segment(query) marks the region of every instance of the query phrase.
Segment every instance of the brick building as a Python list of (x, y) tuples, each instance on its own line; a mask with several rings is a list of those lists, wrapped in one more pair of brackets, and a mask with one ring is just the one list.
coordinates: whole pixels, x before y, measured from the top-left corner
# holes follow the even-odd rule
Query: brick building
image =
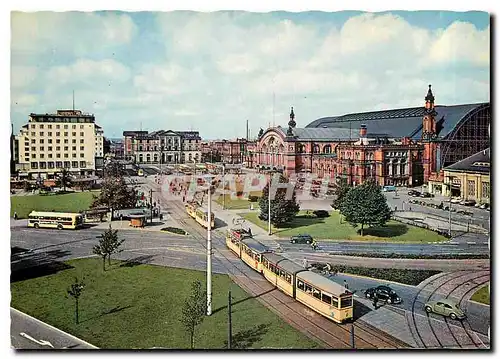
[(419, 107), (352, 114), (318, 119), (304, 128), (296, 128), (295, 114), (292, 107), (287, 129), (279, 126), (260, 132), (254, 155), (255, 166), (260, 169), (273, 169), (288, 174), (296, 172), (311, 172), (321, 177), (328, 175), (332, 178), (344, 177), (352, 184), (362, 183), (368, 177), (373, 178), (381, 185), (413, 186), (425, 184), (433, 173), (439, 172), (442, 167), (448, 166), (473, 154), (489, 145), (488, 129), (491, 119), (490, 103), (444, 106), (434, 106), (435, 99), (429, 84), (424, 107)]
[(201, 147), (202, 157), (204, 162), (223, 162), (229, 164), (244, 164), (249, 167), (253, 166), (254, 159), (253, 154), (255, 151), (256, 145), (256, 141), (250, 141), (244, 138), (239, 138), (232, 140), (216, 140), (203, 142)]

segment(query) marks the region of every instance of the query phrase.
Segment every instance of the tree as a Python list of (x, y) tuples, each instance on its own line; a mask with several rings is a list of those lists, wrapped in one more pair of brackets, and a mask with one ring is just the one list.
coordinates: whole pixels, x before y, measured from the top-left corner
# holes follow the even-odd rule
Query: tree
[[(283, 224), (291, 222), (299, 211), (300, 207), (296, 200), (295, 190), (291, 199), (286, 199), (286, 188), (278, 188), (275, 197), (271, 199), (271, 223), (278, 227), (283, 225)], [(269, 183), (264, 187), (262, 196), (259, 201), (260, 211), (259, 218), (262, 220), (268, 220), (268, 205)], [(284, 176), (280, 175), (279, 179), (279, 183), (288, 183), (288, 180)]]
[(104, 206), (106, 206), (111, 209), (111, 218), (113, 218), (114, 210), (133, 208), (135, 207), (137, 200), (137, 192), (133, 187), (128, 187), (123, 177), (106, 177), (102, 185), (101, 190), (98, 196), (94, 196), (94, 200), (90, 208), (98, 208)]
[(93, 253), (98, 255), (102, 257), (103, 261), (103, 269), (105, 272), (105, 262), (106, 256), (108, 259), (108, 265), (111, 265), (111, 254), (122, 252), (119, 249), (120, 245), (124, 242), (125, 239), (119, 240), (118, 235), (118, 230), (113, 230), (110, 223), (109, 229), (105, 231), (102, 235), (98, 236), (99, 240), (99, 244), (95, 245), (93, 248)]
[(106, 177), (122, 177), (126, 174), (122, 166), (119, 162), (115, 161), (111, 161), (111, 162), (107, 164), (105, 168), (104, 175)]
[(387, 204), (386, 198), (378, 185), (371, 181), (367, 181), (361, 185), (353, 188), (348, 192), (340, 208), (340, 213), (345, 216), (346, 220), (356, 228), (359, 223), (361, 227), (360, 233), (363, 237), (363, 232), (364, 226), (382, 226), (391, 218), (391, 211)]
[(75, 283), (71, 284), (71, 285), (67, 291), (67, 294), (74, 298), (75, 302), (75, 320), (76, 324), (79, 324), (79, 298), (83, 292), (85, 286), (83, 282), (79, 282), (77, 278), (75, 276)]
[(203, 322), (207, 311), (206, 296), (206, 291), (203, 291), (201, 282), (197, 280), (198, 281), (193, 282), (191, 288), (191, 294), (189, 298), (185, 301), (184, 306), (182, 310), (182, 315), (181, 319), (182, 323), (186, 329), (190, 337), (190, 341), (191, 349), (194, 349), (194, 336), (196, 327)]
[(58, 187), (63, 188), (63, 192), (64, 190), (65, 192), (67, 187), (72, 187), (72, 181), (68, 170), (64, 168), (57, 174), (56, 185)]
[(347, 194), (351, 188), (348, 184), (346, 179), (345, 178), (341, 178), (336, 184), (335, 191), (334, 195), (336, 196), (332, 204), (332, 208), (339, 210), (341, 207), (341, 205), (345, 198)]

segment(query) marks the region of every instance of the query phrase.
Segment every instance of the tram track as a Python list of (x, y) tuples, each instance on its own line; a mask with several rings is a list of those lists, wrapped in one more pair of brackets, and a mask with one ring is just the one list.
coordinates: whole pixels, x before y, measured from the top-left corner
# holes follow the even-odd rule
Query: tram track
[[(281, 299), (272, 293), (268, 293), (272, 298), (257, 297), (261, 301), (267, 304), (266, 306), (282, 317), (295, 327), (313, 337), (331, 348), (336, 348), (340, 345), (345, 348), (350, 348), (350, 333), (348, 328), (333, 323), (325, 318), (321, 317), (314, 321), (301, 314), (297, 311), (297, 305), (302, 306), (302, 310), (313, 312), (294, 300), (291, 304), (286, 302), (290, 298)], [(354, 323), (357, 334), (356, 348), (374, 349), (378, 347), (373, 344), (373, 338), (377, 339), (381, 348), (390, 348), (407, 347), (407, 344), (392, 337), (383, 332), (379, 333), (378, 329), (372, 327), (366, 323)], [(205, 231), (185, 213), (184, 207), (179, 203), (171, 202), (176, 209), (177, 221), (191, 229), (191, 233), (195, 235), (196, 239), (201, 240), (201, 244), (206, 250), (205, 239)], [(220, 249), (213, 246), (212, 250), (218, 252), (220, 256), (250, 282), (250, 286), (237, 278), (237, 276), (232, 275), (232, 279), (240, 285), (244, 287), (251, 293), (258, 295), (268, 291), (264, 288), (231, 261)], [(225, 240), (214, 234), (213, 241), (225, 248)], [(293, 319), (293, 316), (284, 316), (283, 311), (276, 307), (278, 306), (299, 317), (299, 321)], [(336, 333), (332, 333), (322, 327), (321, 324), (335, 325)], [(221, 265), (226, 268), (231, 275), (232, 272), (229, 267), (218, 258)], [(262, 282), (272, 286), (263, 279)], [(246, 266), (243, 262), (237, 261), (243, 265)], [(185, 217), (188, 221), (185, 220), (181, 217)]]
[[(428, 287), (438, 282), (441, 278), (446, 277), (446, 273), (444, 273), (432, 281), (427, 283), (419, 289), (412, 302), (411, 311), (411, 323), (408, 321), (410, 332), (417, 345), (422, 346), (427, 349), (436, 348), (445, 349), (442, 338), (440, 339), (436, 332), (435, 328), (433, 327), (431, 319), (436, 321), (436, 319), (430, 317), (429, 313), (425, 312), (426, 314), (427, 323), (433, 335), (433, 340), (438, 343), (436, 345), (430, 344), (429, 341), (424, 339), (418, 327), (415, 310), (415, 306), (422, 292)], [(456, 272), (459, 275), (448, 278), (443, 282), (439, 283), (423, 301), (424, 305), (427, 301), (431, 300), (433, 295), (444, 285), (453, 281), (454, 280), (462, 278), (465, 276), (470, 275), (469, 271), (464, 270)], [(449, 291), (446, 297), (447, 298), (456, 290), (462, 286), (474, 280), (488, 276), (489, 278), (489, 274), (483, 274), (473, 273), (474, 277), (464, 282), (458, 284)], [(464, 348), (463, 344), (458, 340), (450, 326), (450, 324), (446, 318), (443, 319), (452, 337), (460, 348)], [(465, 329), (466, 334), (471, 338), (470, 333)], [(462, 302), (463, 296), (460, 302)], [(475, 345), (476, 343), (472, 340)]]

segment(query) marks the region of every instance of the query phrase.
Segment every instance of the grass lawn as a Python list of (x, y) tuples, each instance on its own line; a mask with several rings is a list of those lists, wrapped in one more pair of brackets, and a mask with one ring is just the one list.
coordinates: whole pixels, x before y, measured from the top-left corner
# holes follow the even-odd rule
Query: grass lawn
[[(412, 243), (423, 243), (444, 241), (447, 239), (432, 231), (421, 228), (408, 225), (392, 220), (388, 222), (386, 227), (378, 228), (365, 228), (363, 237), (356, 232), (359, 228), (354, 228), (348, 223), (344, 221), (341, 224), (338, 211), (330, 211), (330, 217), (322, 218), (310, 217), (306, 216), (306, 211), (300, 211), (294, 220), (287, 227), (281, 228), (277, 228), (273, 227), (273, 233), (281, 237), (288, 237), (299, 234), (309, 234), (314, 238), (325, 240), (342, 240), (365, 241), (399, 242)], [(238, 214), (242, 217), (264, 229), (267, 229), (267, 222), (258, 219), (259, 211), (255, 212)]]
[[(244, 197), (238, 198), (234, 195), (232, 198), (230, 194), (225, 194), (223, 195), (219, 195), (216, 201), (219, 205), (223, 206), (223, 199), (225, 196), (225, 209), (249, 209), (251, 204), (253, 203), (254, 208), (258, 208), (258, 202), (251, 202), (246, 199), (242, 198)], [(260, 197), (262, 195), (261, 192), (255, 191), (250, 193), (251, 196), (256, 196)]]
[[(115, 260), (111, 268), (103, 273), (101, 259), (89, 258), (65, 262), (73, 267), (47, 276), (11, 283), (12, 306), (37, 318), (101, 348), (112, 349), (126, 349), (159, 347), (181, 349), (189, 349), (189, 338), (180, 321), (183, 303), (190, 294), (191, 282), (199, 279), (205, 287), (206, 276), (204, 272), (142, 264), (131, 265)], [(287, 324), (236, 285), (225, 275), (214, 274), (212, 278), (213, 314), (197, 327), (195, 334), (195, 349), (224, 349), (227, 338), (227, 294), (231, 285), (233, 299), (232, 318), (233, 344), (241, 348), (320, 348), (320, 346)], [(74, 321), (74, 300), (66, 295), (66, 290), (73, 281), (75, 276), (84, 277), (85, 289), (80, 299), (80, 324), (76, 325)]]
[(481, 303), (485, 304), (490, 305), (490, 290), (489, 285), (483, 287), (474, 293), (474, 294), (471, 298), (471, 300)]
[(85, 191), (66, 194), (54, 195), (47, 195), (43, 196), (39, 195), (17, 196), (11, 196), (11, 217), (16, 210), (19, 218), (27, 218), (31, 210), (46, 211), (77, 212), (87, 210), (90, 206), (92, 202), (94, 194), (98, 195), (98, 191)]

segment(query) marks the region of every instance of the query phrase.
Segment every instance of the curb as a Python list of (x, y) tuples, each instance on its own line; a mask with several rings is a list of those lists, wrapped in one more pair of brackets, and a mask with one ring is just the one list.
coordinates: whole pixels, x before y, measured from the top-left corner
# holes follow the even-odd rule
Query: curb
[(14, 311), (20, 315), (23, 316), (27, 317), (37, 322), (38, 323), (50, 328), (67, 336), (81, 343), (82, 344), (87, 345), (93, 349), (101, 349), (79, 338), (61, 330), (57, 328), (38, 319), (31, 316), (12, 307), (9, 308)]

